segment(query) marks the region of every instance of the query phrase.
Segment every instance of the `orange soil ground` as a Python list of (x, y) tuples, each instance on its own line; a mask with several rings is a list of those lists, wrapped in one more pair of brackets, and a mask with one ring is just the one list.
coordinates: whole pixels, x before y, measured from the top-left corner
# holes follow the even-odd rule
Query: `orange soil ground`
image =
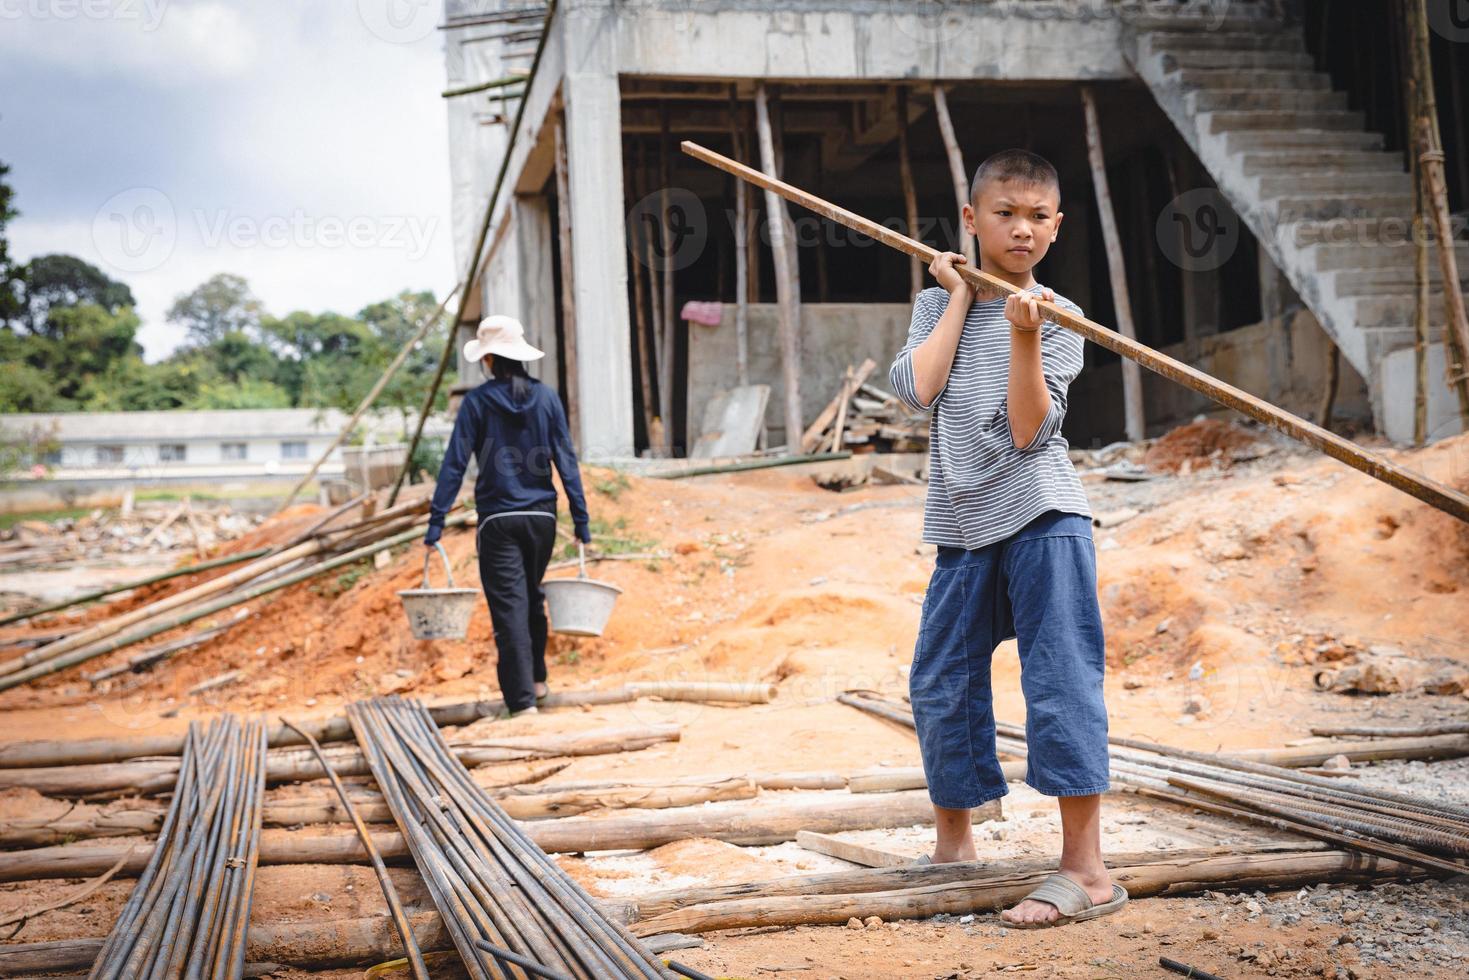
[[(593, 517), (667, 559), (600, 563), (593, 574), (625, 589), (604, 637), (553, 639), (552, 686), (576, 690), (647, 679), (779, 681), (779, 699), (768, 707), (728, 708), (646, 701), (514, 719), (501, 730), (515, 734), (670, 721), (683, 725), (682, 741), (639, 753), (579, 759), (556, 779), (576, 780), (792, 769), (852, 771), (880, 764), (915, 765), (913, 737), (831, 700), (848, 687), (902, 693), (933, 551), (920, 544), (922, 487), (872, 487), (837, 495), (817, 488), (808, 472), (790, 468), (672, 482), (585, 471)], [(1115, 528), (1095, 530), (1109, 663), (1107, 690), (1113, 731), (1201, 749), (1276, 746), (1308, 734), (1311, 722), (1366, 717), (1367, 701), (1314, 692), (1302, 651), (1322, 635), (1400, 647), (1409, 653), (1469, 659), (1462, 640), (1469, 626), (1469, 527), (1332, 460), (1287, 450), (1254, 463), (1134, 484), (1086, 479), (1097, 513), (1130, 505), (1143, 512)], [(300, 586), (250, 605), (250, 616), (214, 643), (94, 692), (75, 669), (0, 696), (0, 741), (169, 731), (219, 710), (325, 715), (351, 699), (394, 691), (434, 701), (497, 696), (488, 615), (478, 610), (466, 641), (419, 642), (411, 638), (394, 592), (418, 583), (422, 549), (398, 550), (387, 569)], [(737, 974), (765, 966), (825, 964), (811, 976), (941, 976), (964, 961), (980, 972), (1043, 960), (1064, 975), (1124, 975), (1155, 961), (1165, 933), (1177, 956), (1243, 976), (1219, 951), (1250, 942), (1245, 925), (1221, 940), (1204, 940), (1177, 900), (1141, 902), (1124, 915), (1060, 933), (1014, 933), (978, 947), (933, 925), (909, 923), (880, 936), (826, 928), (719, 937), (680, 959)], [(1469, 487), (1469, 436), (1414, 452), (1389, 452), (1405, 465), (1460, 488)], [(107, 931), (106, 895), (125, 896), (128, 883), (116, 882), (100, 895), (91, 916), (64, 910), (33, 920), (19, 941)], [(1013, 641), (995, 653), (997, 714), (1024, 719)], [(458, 578), (476, 582), (473, 534), (453, 531), (444, 537)], [(315, 520), (309, 507), (233, 546), (248, 549), (262, 536), (286, 537)], [(307, 894), (319, 869), (275, 869), (284, 893)], [(244, 674), (237, 684), (190, 699), (183, 692), (201, 680), (235, 668)], [(38, 886), (4, 886), (0, 911), (38, 900)], [(1458, 697), (1408, 702), (1404, 712), (1464, 710)], [(663, 856), (668, 873), (691, 873), (707, 856), (672, 853)], [(329, 873), (356, 875), (366, 915), (375, 911), (365, 868)], [(1307, 924), (1274, 941), (1313, 945)], [(126, 658), (123, 650), (87, 665), (86, 671)], [(1100, 973), (1092, 961), (1100, 951), (1117, 962)], [(1198, 716), (1184, 713), (1191, 697), (1208, 705)]]

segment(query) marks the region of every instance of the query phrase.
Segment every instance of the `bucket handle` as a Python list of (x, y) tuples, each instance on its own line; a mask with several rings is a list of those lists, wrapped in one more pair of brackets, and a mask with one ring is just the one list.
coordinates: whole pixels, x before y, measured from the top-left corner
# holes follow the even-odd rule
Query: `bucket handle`
[[(432, 547), (437, 551), (441, 558), (444, 566), (448, 589), (455, 589), (449, 560), (446, 551), (440, 543), (436, 542)], [(423, 580), (421, 588), (426, 590), (430, 588), (429, 568), (431, 555), (426, 552), (424, 559)]]
[(585, 546), (584, 542), (578, 541), (579, 561), (579, 578), (584, 580), (588, 577), (586, 572), (585, 561)]

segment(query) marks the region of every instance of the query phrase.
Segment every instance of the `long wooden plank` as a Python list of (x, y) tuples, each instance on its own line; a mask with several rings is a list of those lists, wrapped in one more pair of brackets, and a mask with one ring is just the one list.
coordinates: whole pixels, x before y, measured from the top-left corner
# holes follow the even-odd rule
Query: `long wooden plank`
[[(1353, 442), (1099, 324), (1044, 301), (1036, 301), (1043, 317), (1225, 406), (1241, 412), (1348, 465), (1465, 522), (1469, 522), (1469, 495), (1405, 468), (1382, 456), (1363, 449)], [(680, 144), (685, 153), (894, 248), (931, 263), (938, 250), (690, 141)], [(1022, 291), (1006, 281), (966, 265), (955, 266), (957, 272), (983, 296), (1005, 296)]]

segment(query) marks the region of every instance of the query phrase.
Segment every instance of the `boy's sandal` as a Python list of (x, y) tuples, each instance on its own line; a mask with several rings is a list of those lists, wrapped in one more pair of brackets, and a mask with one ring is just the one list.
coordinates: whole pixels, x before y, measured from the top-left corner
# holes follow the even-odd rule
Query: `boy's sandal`
[(1053, 905), (1059, 913), (1056, 918), (1048, 921), (1024, 922), (1013, 922), (1001, 919), (1007, 928), (1026, 929), (1048, 928), (1093, 919), (1116, 912), (1128, 902), (1129, 896), (1124, 886), (1114, 883), (1112, 897), (1109, 901), (1099, 904), (1094, 904), (1083, 888), (1068, 876), (1058, 872), (1049, 876), (1025, 898)]

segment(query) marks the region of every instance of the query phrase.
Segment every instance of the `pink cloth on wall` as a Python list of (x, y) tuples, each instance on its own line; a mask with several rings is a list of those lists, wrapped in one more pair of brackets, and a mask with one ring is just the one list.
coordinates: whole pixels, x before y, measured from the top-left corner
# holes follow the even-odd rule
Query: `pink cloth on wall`
[(682, 319), (710, 326), (718, 326), (722, 318), (722, 303), (718, 301), (688, 301), (683, 306), (680, 315)]

